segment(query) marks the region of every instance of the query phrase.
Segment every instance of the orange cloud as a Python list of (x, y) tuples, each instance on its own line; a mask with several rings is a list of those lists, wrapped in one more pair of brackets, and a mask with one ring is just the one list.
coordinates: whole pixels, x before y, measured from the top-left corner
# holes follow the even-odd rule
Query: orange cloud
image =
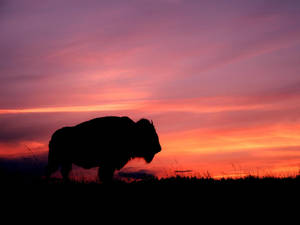
[(273, 148), (300, 146), (300, 133), (299, 135), (300, 124), (290, 125), (283, 125), (260, 126), (223, 129), (196, 129), (178, 132), (163, 134), (161, 139), (165, 141), (167, 144), (169, 152), (182, 152), (205, 153), (233, 151), (242, 151), (250, 149)]
[[(113, 104), (90, 105), (76, 106), (52, 107), (44, 107), (21, 109), (0, 109), (0, 114), (18, 113), (49, 112), (79, 112), (102, 111), (129, 110), (139, 110), (147, 112), (168, 112), (173, 111), (199, 113), (211, 113), (227, 111), (260, 110), (274, 109), (280, 107), (272, 102), (268, 103), (260, 102), (262, 103), (250, 102), (249, 103), (247, 98), (219, 97), (198, 98), (166, 100), (138, 100), (148, 97), (148, 92), (141, 92), (131, 91), (125, 88), (112, 88), (110, 93), (105, 93), (97, 95), (91, 95), (92, 98), (108, 98), (112, 101), (118, 101)], [(122, 98), (131, 100), (124, 102)], [(135, 100), (135, 99), (137, 95), (139, 99)]]
[(0, 156), (3, 157), (7, 157), (16, 156), (21, 154), (24, 155), (28, 155), (33, 156), (36, 154), (42, 153), (48, 150), (48, 143), (44, 143), (35, 141), (20, 141), (22, 142), (14, 143), (8, 143), (10, 144), (2, 143), (0, 141)]
[(133, 109), (137, 107), (133, 104), (127, 103), (120, 103), (116, 104), (105, 104), (101, 105), (83, 106), (76, 106), (56, 107), (45, 107), (37, 108), (17, 109), (2, 109), (0, 110), (0, 114), (8, 114), (29, 113), (38, 113), (59, 112), (81, 112), (102, 111), (111, 111), (120, 110)]

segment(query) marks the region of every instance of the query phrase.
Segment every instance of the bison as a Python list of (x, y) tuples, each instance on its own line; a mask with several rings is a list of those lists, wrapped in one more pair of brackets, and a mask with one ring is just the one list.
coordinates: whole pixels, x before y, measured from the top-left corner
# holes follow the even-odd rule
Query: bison
[(64, 180), (69, 180), (68, 176), (73, 164), (77, 165), (82, 168), (89, 169), (93, 167), (99, 167), (98, 172), (99, 179), (103, 182), (107, 182), (112, 180), (115, 170), (119, 170), (125, 166), (129, 160), (138, 157), (144, 158), (147, 163), (151, 162), (156, 153), (160, 152), (161, 148), (158, 136), (154, 127), (153, 122), (146, 119), (140, 119), (137, 123), (127, 117), (118, 117), (111, 116), (107, 117), (96, 118), (71, 127), (64, 127), (54, 132), (49, 143), (48, 164), (46, 170), (46, 177), (49, 178), (51, 174), (61, 168), (61, 173)]

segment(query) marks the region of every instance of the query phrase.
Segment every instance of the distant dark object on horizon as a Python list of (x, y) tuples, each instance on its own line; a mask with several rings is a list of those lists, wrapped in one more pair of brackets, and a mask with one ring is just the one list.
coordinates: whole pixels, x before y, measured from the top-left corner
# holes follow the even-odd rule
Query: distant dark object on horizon
[(150, 172), (149, 172), (146, 170), (138, 170), (140, 171), (130, 172), (120, 172), (119, 171), (118, 176), (123, 178), (139, 180), (140, 179), (144, 180), (145, 179), (151, 179), (149, 178), (154, 179), (155, 177), (155, 175)]
[(72, 164), (88, 169), (95, 167), (99, 167), (98, 174), (100, 180), (106, 182), (111, 180), (115, 171), (120, 169), (126, 165), (129, 160), (138, 157), (144, 158), (147, 163), (151, 162), (156, 153), (160, 152), (161, 148), (158, 136), (154, 127), (153, 123), (146, 119), (142, 119), (136, 122), (127, 117), (105, 117), (97, 118), (84, 122), (72, 127), (64, 127), (58, 130), (53, 134), (49, 144), (48, 164), (46, 170), (46, 177), (48, 178), (61, 167), (61, 173), (64, 179), (68, 181), (68, 175), (72, 168)]
[(175, 173), (185, 173), (194, 172), (192, 170), (175, 170)]

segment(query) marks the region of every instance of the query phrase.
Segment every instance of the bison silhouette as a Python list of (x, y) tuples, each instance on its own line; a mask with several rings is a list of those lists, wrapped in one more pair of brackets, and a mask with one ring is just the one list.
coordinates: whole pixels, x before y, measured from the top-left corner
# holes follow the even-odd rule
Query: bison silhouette
[(84, 122), (72, 127), (64, 127), (54, 132), (49, 143), (48, 165), (46, 171), (46, 177), (49, 178), (51, 174), (61, 168), (60, 171), (64, 180), (69, 180), (69, 173), (72, 168), (72, 163), (86, 169), (94, 167), (99, 167), (98, 172), (99, 179), (103, 182), (107, 182), (112, 180), (115, 170), (119, 170), (126, 165), (129, 160), (138, 157), (144, 158), (147, 163), (151, 162), (156, 153), (160, 152), (161, 148), (158, 136), (154, 127), (153, 122), (146, 119), (140, 119), (137, 123), (127, 117), (117, 117), (112, 116), (97, 118)]

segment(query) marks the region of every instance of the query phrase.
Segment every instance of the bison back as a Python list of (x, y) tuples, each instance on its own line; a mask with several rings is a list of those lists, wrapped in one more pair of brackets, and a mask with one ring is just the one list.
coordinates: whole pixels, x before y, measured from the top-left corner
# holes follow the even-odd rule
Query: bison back
[[(98, 118), (85, 122), (73, 127), (73, 140), (71, 145), (71, 149), (74, 160), (75, 163), (79, 165), (85, 163), (93, 163), (89, 167), (97, 166), (93, 164), (99, 164), (107, 163), (111, 164), (113, 160), (116, 160), (116, 158), (128, 158), (135, 149), (135, 124), (132, 120), (127, 117), (101, 117), (103, 118)], [(86, 164), (84, 167), (88, 167)]]

